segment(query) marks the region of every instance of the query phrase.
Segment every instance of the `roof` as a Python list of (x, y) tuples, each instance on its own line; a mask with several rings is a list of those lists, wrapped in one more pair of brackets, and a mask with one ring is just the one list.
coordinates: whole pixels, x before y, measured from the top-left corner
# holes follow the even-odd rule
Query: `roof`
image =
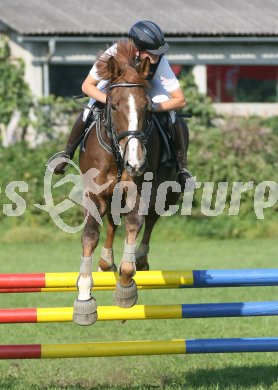
[(277, 21), (278, 9), (278, 0), (167, 0), (65, 0), (61, 1), (53, 0), (0, 0), (0, 20), (11, 29), (23, 35), (82, 35), (107, 36), (126, 35), (131, 25), (137, 21), (147, 19), (158, 23), (168, 36), (217, 36), (221, 35), (235, 36), (278, 35), (278, 25)]

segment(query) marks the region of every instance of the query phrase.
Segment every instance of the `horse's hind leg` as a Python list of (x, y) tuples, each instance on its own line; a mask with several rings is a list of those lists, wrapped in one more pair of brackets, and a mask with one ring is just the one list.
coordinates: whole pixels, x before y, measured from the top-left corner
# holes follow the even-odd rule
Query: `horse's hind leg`
[(136, 304), (138, 297), (136, 284), (133, 278), (136, 272), (136, 240), (142, 226), (144, 218), (143, 216), (138, 215), (138, 211), (127, 214), (126, 219), (126, 239), (125, 243), (123, 256), (121, 262), (119, 266), (119, 280), (116, 285), (116, 288), (114, 294), (114, 301), (118, 306), (126, 308), (131, 307)]
[(98, 271), (117, 271), (117, 268), (115, 264), (114, 264), (113, 245), (115, 235), (118, 225), (115, 225), (111, 214), (107, 214), (108, 223), (107, 230), (106, 240), (101, 250), (101, 258), (100, 256)]
[(149, 270), (148, 256), (149, 250), (149, 245), (152, 232), (155, 225), (160, 216), (159, 215), (155, 213), (156, 214), (150, 214), (145, 217), (145, 224), (144, 233), (141, 242), (139, 246), (136, 250), (136, 269), (141, 271), (145, 271)]
[(95, 219), (89, 214), (82, 236), (82, 244), (83, 250), (81, 258), (81, 262), (80, 271), (77, 282), (78, 292), (78, 298), (74, 302), (73, 320), (76, 324), (83, 325), (92, 325), (97, 319), (97, 306), (96, 301), (91, 294), (91, 289), (93, 285), (92, 272), (92, 261), (93, 253), (98, 243), (99, 237), (99, 225)]

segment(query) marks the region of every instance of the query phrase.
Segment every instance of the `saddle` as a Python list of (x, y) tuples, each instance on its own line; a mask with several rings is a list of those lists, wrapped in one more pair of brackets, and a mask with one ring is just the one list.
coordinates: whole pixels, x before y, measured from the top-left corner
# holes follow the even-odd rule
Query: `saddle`
[(152, 116), (163, 145), (163, 151), (161, 161), (161, 163), (169, 165), (174, 165), (175, 155), (173, 143), (174, 132), (172, 120), (169, 112), (160, 112), (158, 113), (152, 113)]

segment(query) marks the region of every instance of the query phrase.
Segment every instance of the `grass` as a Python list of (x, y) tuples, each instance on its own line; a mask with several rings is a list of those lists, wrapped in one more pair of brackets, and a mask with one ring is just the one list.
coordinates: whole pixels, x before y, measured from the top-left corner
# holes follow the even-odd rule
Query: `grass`
[[(253, 353), (237, 354), (191, 355), (71, 359), (0, 361), (0, 389), (32, 390), (43, 389), (153, 389), (161, 387), (167, 389), (278, 389), (277, 357), (275, 353)], [(107, 341), (153, 339), (236, 337), (264, 337), (277, 336), (277, 319), (273, 317), (258, 317), (256, 318), (229, 318), (207, 319), (130, 321), (123, 324), (119, 322), (97, 322), (93, 327), (79, 327), (73, 323), (33, 324), (5, 324), (0, 327), (0, 344), (49, 343), (70, 343), (92, 341)], [(150, 255), (151, 269), (195, 269), (260, 268), (275, 267), (278, 259), (278, 241), (269, 239), (253, 240), (218, 240), (186, 239), (167, 242), (165, 232), (161, 234), (159, 228), (154, 234)], [(0, 244), (0, 255), (1, 273), (18, 272), (46, 272), (79, 271), (80, 244), (77, 236), (75, 241), (63, 242)], [(139, 304), (170, 304), (187, 303), (276, 300), (277, 288), (272, 287), (243, 288), (139, 291)], [(41, 294), (6, 294), (1, 296), (1, 308), (71, 306), (76, 293), (43, 293)], [(94, 292), (99, 305), (112, 305), (111, 292)], [(117, 238), (115, 248), (117, 263), (119, 261), (124, 240)], [(100, 248), (98, 248), (95, 258), (95, 270)]]

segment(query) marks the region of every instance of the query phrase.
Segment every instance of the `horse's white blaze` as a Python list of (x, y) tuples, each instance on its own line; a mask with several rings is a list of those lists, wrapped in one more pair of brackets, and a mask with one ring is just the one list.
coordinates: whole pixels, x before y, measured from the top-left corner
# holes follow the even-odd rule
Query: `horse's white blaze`
[[(138, 116), (137, 114), (135, 101), (133, 96), (130, 92), (128, 101), (129, 105), (129, 113), (128, 118), (129, 122), (128, 126), (128, 130), (138, 130)], [(139, 142), (136, 138), (132, 138), (129, 142), (129, 147), (128, 160), (129, 164), (133, 167), (139, 167), (140, 165), (138, 157), (138, 150)]]

